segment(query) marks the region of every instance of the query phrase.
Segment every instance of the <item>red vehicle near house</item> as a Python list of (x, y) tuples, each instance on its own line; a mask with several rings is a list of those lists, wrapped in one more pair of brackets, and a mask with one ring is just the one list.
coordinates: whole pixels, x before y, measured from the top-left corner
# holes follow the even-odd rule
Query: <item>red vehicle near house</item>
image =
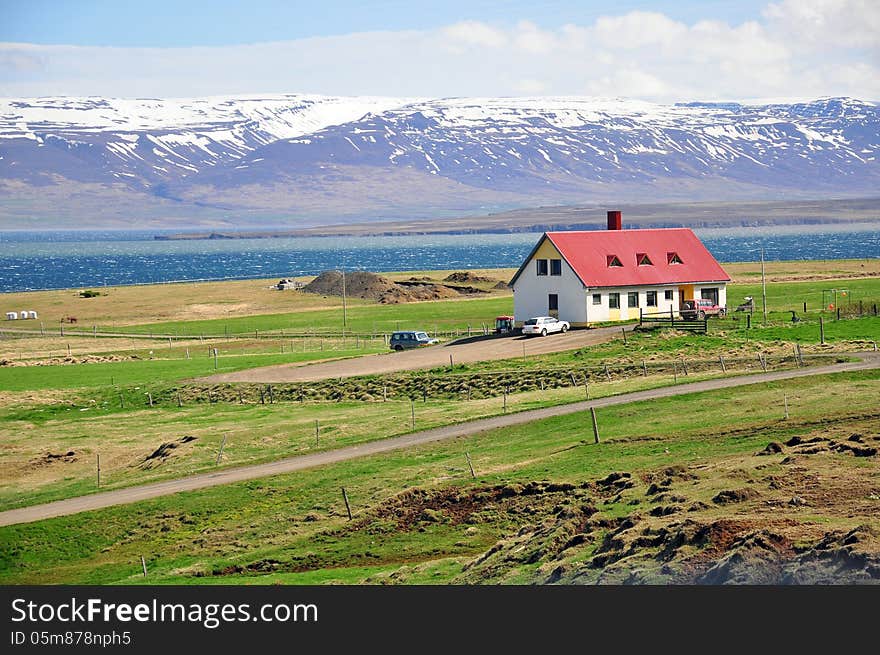
[(697, 319), (702, 320), (709, 316), (717, 316), (722, 319), (726, 314), (726, 308), (718, 305), (712, 300), (707, 299), (684, 300), (679, 311), (680, 316), (684, 319)]

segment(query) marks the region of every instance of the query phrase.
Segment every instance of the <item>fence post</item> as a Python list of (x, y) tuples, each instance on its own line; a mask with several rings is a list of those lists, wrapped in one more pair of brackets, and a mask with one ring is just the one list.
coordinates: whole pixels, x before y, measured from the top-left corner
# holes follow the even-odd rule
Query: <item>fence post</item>
[(594, 437), (594, 441), (597, 445), (600, 440), (599, 436), (599, 432), (596, 415), (594, 406), (590, 408)]
[(319, 421), (317, 418), (315, 421), (315, 442), (316, 448), (319, 444)]
[(726, 368), (724, 360), (723, 355), (720, 355), (719, 358), (721, 366), (722, 372), (725, 373), (726, 373)]
[(819, 320), (820, 334), (820, 344), (823, 345), (825, 344), (824, 327), (824, 322), (823, 317), (820, 316)]
[(474, 469), (472, 465), (471, 459), (469, 453), (466, 452), (466, 457), (472, 478), (475, 479), (476, 477)]
[(100, 487), (101, 485), (101, 476), (100, 455), (96, 453), (97, 478), (97, 486)]
[(787, 399), (787, 394), (784, 394), (783, 398), (784, 404), (784, 419), (787, 420), (789, 419), (789, 413)]
[(144, 556), (142, 554), (140, 558), (141, 559), (143, 575), (143, 577), (147, 577), (147, 569)]
[[(627, 345), (627, 339), (626, 330), (623, 328), (621, 328), (621, 330), (623, 337), (624, 345)], [(641, 313), (641, 308), (640, 311)]]
[(352, 514), (347, 493), (344, 487), (342, 487), (342, 493), (348, 516), (349, 521), (353, 519)]
[(224, 433), (224, 434), (218, 453), (216, 460), (215, 465), (219, 465), (227, 439), (228, 434)]
[(646, 377), (648, 376), (646, 362), (643, 358), (642, 363), (643, 376)]

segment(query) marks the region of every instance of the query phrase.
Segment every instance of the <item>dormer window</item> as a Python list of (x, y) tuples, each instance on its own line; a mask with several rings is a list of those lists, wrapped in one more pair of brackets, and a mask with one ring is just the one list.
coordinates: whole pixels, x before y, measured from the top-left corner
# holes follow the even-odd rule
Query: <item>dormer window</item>
[(651, 266), (654, 264), (646, 253), (637, 253), (636, 256), (638, 266)]
[(667, 252), (667, 258), (668, 264), (682, 264), (683, 262), (682, 260), (676, 252)]
[(622, 267), (623, 265), (620, 260), (616, 255), (607, 255), (607, 267)]

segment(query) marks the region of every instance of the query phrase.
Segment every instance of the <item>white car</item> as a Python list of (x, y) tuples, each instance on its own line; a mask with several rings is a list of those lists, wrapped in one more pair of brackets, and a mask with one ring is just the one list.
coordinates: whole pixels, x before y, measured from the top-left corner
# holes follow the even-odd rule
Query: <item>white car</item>
[(541, 316), (528, 319), (523, 323), (522, 333), (525, 335), (538, 335), (545, 336), (550, 333), (559, 332), (566, 333), (570, 328), (570, 324), (565, 321), (561, 321), (553, 317), (547, 316)]

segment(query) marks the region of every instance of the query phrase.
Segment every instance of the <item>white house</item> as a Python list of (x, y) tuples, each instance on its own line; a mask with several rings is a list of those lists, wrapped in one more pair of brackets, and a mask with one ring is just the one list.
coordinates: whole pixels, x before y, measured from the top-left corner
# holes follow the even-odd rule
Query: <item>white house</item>
[(555, 316), (577, 327), (599, 322), (638, 319), (640, 314), (678, 312), (682, 301), (697, 298), (708, 298), (726, 307), (726, 285), (731, 279), (692, 231), (686, 228), (621, 230), (621, 212), (608, 211), (608, 231), (545, 232), (510, 282), (514, 292), (514, 314), (517, 326), (530, 317), (545, 315)]

